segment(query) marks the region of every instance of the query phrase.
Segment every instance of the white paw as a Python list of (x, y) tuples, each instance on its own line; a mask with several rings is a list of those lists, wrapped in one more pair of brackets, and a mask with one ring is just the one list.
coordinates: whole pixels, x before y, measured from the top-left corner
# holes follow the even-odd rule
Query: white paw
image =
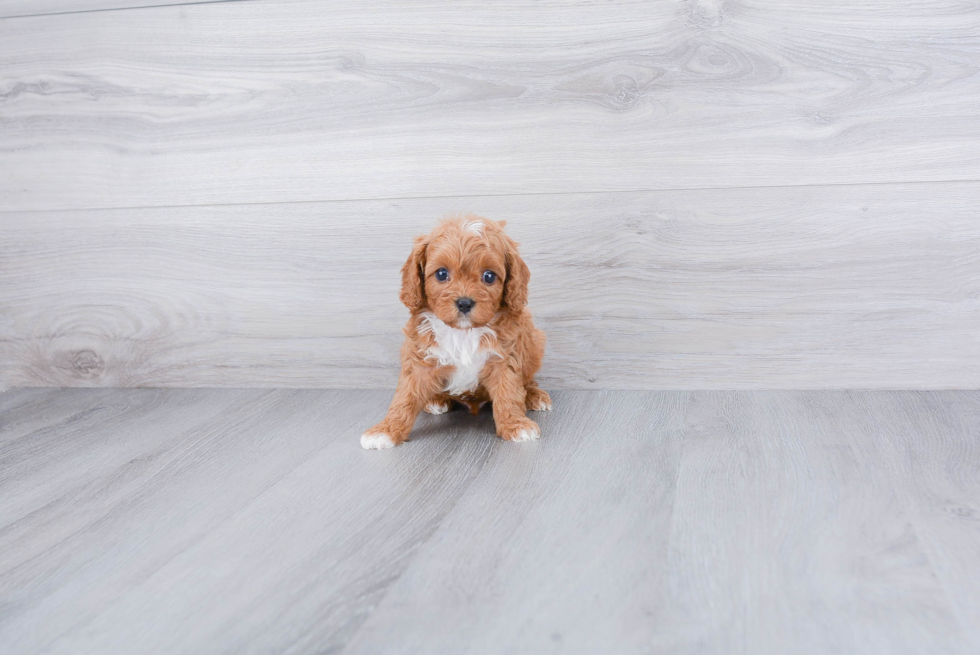
[(366, 433), (361, 436), (361, 444), (362, 448), (370, 450), (373, 449), (387, 449), (395, 446), (396, 445), (392, 438), (388, 435), (383, 433), (378, 433), (372, 434)]
[(538, 402), (536, 406), (532, 408), (532, 411), (552, 411), (552, 403), (542, 400)]
[(450, 408), (448, 404), (445, 404), (433, 402), (426, 406), (425, 411), (431, 414), (436, 415), (440, 415), (448, 412)]
[(517, 442), (523, 442), (536, 440), (540, 437), (540, 433), (537, 428), (531, 429), (520, 429), (510, 441)]

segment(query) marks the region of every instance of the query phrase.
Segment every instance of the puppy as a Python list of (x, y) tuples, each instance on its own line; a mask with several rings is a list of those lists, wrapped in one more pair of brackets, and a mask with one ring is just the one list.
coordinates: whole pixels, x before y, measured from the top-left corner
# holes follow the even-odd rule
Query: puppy
[(518, 244), (503, 232), (504, 223), (473, 216), (443, 220), (428, 236), (419, 236), (402, 270), (401, 300), (411, 311), (401, 352), (401, 373), (395, 394), (384, 420), (361, 435), (361, 446), (366, 449), (386, 449), (406, 441), (419, 412), (424, 409), (436, 415), (448, 411), (453, 401), (466, 405), (475, 414), (483, 403), (491, 401), (497, 436), (509, 441), (527, 441), (539, 438), (539, 426), (525, 415), (526, 410), (551, 410), (551, 399), (533, 380), (544, 355), (545, 333), (536, 329), (526, 308), (530, 271), (518, 253)]

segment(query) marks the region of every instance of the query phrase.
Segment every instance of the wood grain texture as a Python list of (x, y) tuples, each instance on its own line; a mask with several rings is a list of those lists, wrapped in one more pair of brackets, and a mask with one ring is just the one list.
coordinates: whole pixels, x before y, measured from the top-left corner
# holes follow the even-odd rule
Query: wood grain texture
[(486, 463), (484, 470), (399, 580), (394, 583), (344, 651), (354, 653), (454, 653), (645, 652), (670, 603), (669, 578), (664, 565), (668, 557), (687, 400), (686, 393), (593, 393), (559, 394), (533, 455), (514, 449), (502, 449)]
[[(99, 652), (588, 653), (974, 653), (980, 645), (977, 624), (976, 508), (980, 392), (558, 392), (552, 413), (539, 414), (544, 437), (533, 444), (509, 444), (493, 437), (490, 413), (421, 417), (410, 443), (388, 452), (362, 452), (356, 437), (384, 411), (389, 393), (372, 391), (153, 390), (22, 390), (0, 397), (0, 641), (18, 654)], [(6, 426), (29, 423), (35, 428), (9, 438)]]
[[(866, 396), (863, 424), (883, 450), (893, 456), (901, 495), (910, 505), (910, 529), (915, 531), (962, 628), (980, 648), (980, 549), (980, 410), (977, 391), (960, 391), (938, 395), (909, 392)], [(896, 429), (893, 423), (881, 417), (888, 415), (896, 416), (902, 428)]]
[[(16, 652), (27, 653), (43, 648), (51, 652), (145, 652), (169, 641), (165, 650), (198, 649), (207, 641), (223, 652), (282, 650), (268, 645), (268, 639), (297, 638), (294, 628), (329, 630), (339, 639), (357, 623), (455, 502), (458, 492), (481, 467), (495, 441), (491, 438), (427, 439), (424, 419), (413, 436), (420, 446), (397, 457), (370, 458), (353, 439), (387, 401), (388, 393), (142, 390), (121, 392), (115, 405), (148, 407), (139, 426), (111, 416), (96, 402), (92, 417), (25, 436), (0, 450), (4, 505), (0, 510), (0, 595), (6, 600), (0, 613), (1, 640)], [(225, 609), (201, 623), (198, 603), (213, 607), (214, 583), (237, 585), (235, 579), (245, 572), (252, 583), (218, 604)], [(99, 624), (122, 612), (143, 625), (139, 630), (98, 635)], [(152, 623), (136, 617), (162, 598), (170, 598)], [(70, 466), (74, 474), (53, 485), (45, 472)], [(21, 491), (40, 487), (46, 495), (43, 503)], [(271, 557), (279, 564), (257, 567), (254, 557)], [(92, 454), (94, 444), (104, 449), (112, 458)], [(86, 590), (94, 591), (80, 607), (75, 603)], [(45, 455), (27, 463), (27, 450)], [(172, 602), (175, 589), (189, 602)], [(236, 554), (228, 550), (229, 542), (242, 547)], [(133, 585), (149, 595), (127, 593)], [(161, 595), (152, 589), (159, 584), (168, 590)], [(186, 626), (176, 632), (170, 619)], [(246, 629), (231, 635), (232, 624)], [(282, 614), (284, 600), (291, 610)]]
[(556, 2), (338, 2), (269, 0), (63, 15), (0, 22), (0, 120), (0, 209), (59, 209), (228, 203), (874, 182), (980, 180), (980, 74), (980, 5), (960, 0), (847, 3), (846, 7), (817, 0), (562, 3)]
[[(772, 653), (960, 653), (972, 642), (967, 626), (958, 620), (956, 599), (949, 597), (928, 556), (928, 546), (913, 526), (913, 511), (902, 492), (914, 483), (901, 469), (891, 450), (866, 430), (867, 406), (887, 393), (835, 392), (696, 392), (690, 395), (670, 538), (671, 597), (665, 619), (677, 633), (665, 651)], [(929, 439), (899, 416), (876, 412), (872, 416), (891, 436), (910, 430), (924, 445)], [(942, 459), (942, 446), (932, 442), (922, 448), (928, 460)], [(949, 396), (917, 393), (912, 397), (928, 396), (943, 405)]]
[(249, 0), (0, 0), (0, 18), (28, 17), (57, 14), (73, 14), (83, 12), (100, 11), (120, 9), (136, 9), (149, 8), (166, 5), (183, 5), (202, 4), (216, 2), (240, 2)]
[(448, 210), (472, 210), (507, 221), (532, 270), (531, 308), (550, 339), (541, 378), (549, 388), (975, 388), (980, 386), (980, 226), (975, 219), (980, 183), (951, 183), (561, 195), (0, 214), (0, 356), (0, 380), (8, 386), (94, 386), (395, 387), (405, 310), (397, 300), (399, 272), (414, 235), (426, 231)]

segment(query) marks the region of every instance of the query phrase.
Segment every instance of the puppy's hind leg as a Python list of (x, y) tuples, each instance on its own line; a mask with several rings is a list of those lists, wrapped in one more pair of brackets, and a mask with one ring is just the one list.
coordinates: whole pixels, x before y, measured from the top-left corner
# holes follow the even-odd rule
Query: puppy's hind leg
[(526, 410), (537, 411), (550, 411), (552, 408), (552, 402), (548, 393), (538, 387), (536, 382), (532, 381), (526, 388), (525, 404)]
[(525, 416), (525, 387), (519, 371), (505, 362), (496, 365), (486, 378), (485, 385), (491, 399), (497, 434), (505, 440), (519, 442), (537, 440), (540, 435), (539, 425)]
[(536, 411), (550, 411), (552, 407), (552, 402), (548, 393), (539, 388), (534, 378), (541, 365), (545, 349), (546, 337), (544, 332), (536, 328), (531, 330), (531, 338), (526, 350), (526, 355), (523, 362), (523, 378), (526, 390), (525, 405), (527, 410)]
[(443, 414), (449, 412), (452, 408), (453, 401), (448, 394), (440, 393), (434, 396), (429, 400), (424, 409), (428, 413), (435, 415)]

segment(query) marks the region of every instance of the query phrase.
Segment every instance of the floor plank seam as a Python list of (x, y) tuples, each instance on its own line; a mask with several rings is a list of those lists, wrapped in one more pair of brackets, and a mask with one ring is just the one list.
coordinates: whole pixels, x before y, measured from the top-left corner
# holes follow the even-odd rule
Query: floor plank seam
[[(291, 205), (307, 205), (382, 202), (527, 197), (590, 196), (711, 191), (772, 189), (790, 189), (935, 185), (978, 184), (980, 179), (965, 179), (915, 180), (899, 180), (883, 182), (823, 183), (770, 185), (713, 186), (583, 190), (532, 192), (519, 192), (492, 194), (479, 193), (452, 195), (419, 195), (287, 200), (275, 200), (255, 202), (227, 203), (228, 202), (177, 204), (103, 206), (61, 208), (42, 208), (0, 209), (0, 218), (9, 214), (57, 213), (62, 212), (85, 212), (184, 209), (220, 207), (237, 207)], [(217, 0), (224, 1), (243, 2), (248, 0)]]
[(153, 9), (158, 9), (168, 7), (181, 7), (198, 5), (219, 4), (225, 4), (247, 2), (251, 2), (254, 0), (200, 0), (195, 2), (195, 1), (170, 4), (153, 4), (134, 6), (101, 8), (70, 11), (46, 12), (42, 13), (7, 16), (0, 16), (0, 21), (10, 20), (14, 20), (22, 18), (34, 18), (50, 16), (59, 16), (81, 14), (103, 13), (123, 11)]

